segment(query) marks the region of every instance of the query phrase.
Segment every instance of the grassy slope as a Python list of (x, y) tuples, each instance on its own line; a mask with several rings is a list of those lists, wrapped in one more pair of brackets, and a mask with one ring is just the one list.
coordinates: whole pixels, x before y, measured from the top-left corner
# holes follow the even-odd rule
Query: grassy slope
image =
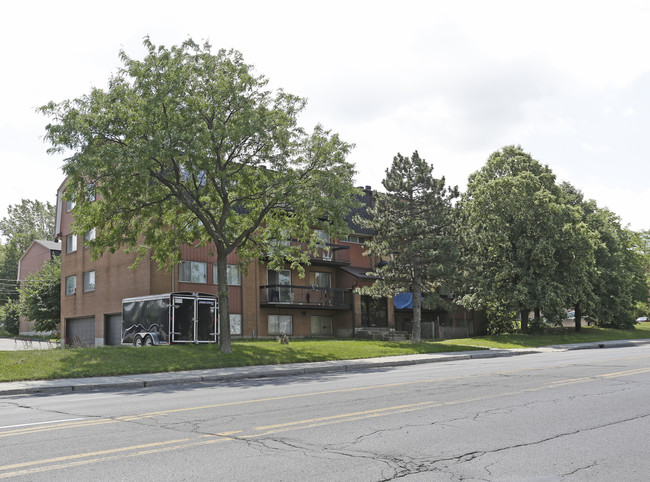
[(488, 348), (527, 348), (563, 344), (584, 343), (614, 340), (635, 339), (650, 339), (650, 322), (628, 330), (605, 329), (593, 327), (583, 327), (580, 333), (576, 333), (573, 328), (557, 329), (548, 334), (540, 335), (523, 335), (519, 334), (499, 335), (451, 340), (443, 340), (442, 344), (450, 343), (455, 345), (464, 344)]
[(282, 345), (273, 340), (255, 341), (234, 341), (233, 354), (228, 356), (221, 354), (216, 345), (178, 345), (146, 348), (120, 347), (108, 347), (85, 349), (10, 351), (0, 353), (0, 381), (11, 381), (133, 374), (214, 368), (364, 358), (397, 355), (471, 350), (477, 347), (504, 348), (519, 348), (544, 346), (548, 345), (624, 339), (650, 338), (650, 323), (631, 330), (611, 330), (585, 327), (580, 335), (570, 330), (561, 330), (551, 335), (504, 335), (420, 343), (367, 341), (363, 340), (292, 340), (289, 345)]
[(199, 369), (321, 361), (363, 358), (410, 354), (458, 351), (476, 348), (451, 344), (431, 343), (414, 344), (401, 342), (387, 342), (360, 340), (292, 340), (289, 345), (283, 345), (274, 340), (233, 341), (233, 355), (223, 355), (215, 345), (180, 345), (135, 348), (130, 346), (118, 347), (82, 348), (59, 350), (39, 350), (0, 352), (0, 381), (30, 380), (163, 372)]

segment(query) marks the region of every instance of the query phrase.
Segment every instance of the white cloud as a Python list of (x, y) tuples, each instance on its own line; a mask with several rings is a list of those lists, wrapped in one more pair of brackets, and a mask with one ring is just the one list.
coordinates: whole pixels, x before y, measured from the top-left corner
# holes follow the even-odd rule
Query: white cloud
[(607, 145), (593, 145), (587, 142), (582, 142), (582, 146), (584, 150), (592, 152), (607, 153), (612, 151), (612, 150), (611, 146)]
[(191, 36), (198, 41), (209, 38), (214, 48), (236, 48), (272, 81), (270, 85), (310, 99), (302, 122), (309, 128), (319, 121), (357, 146), (351, 156), (359, 172), (358, 183), (378, 186), (395, 153), (411, 154), (416, 148), (452, 184), (464, 185), (468, 175), (482, 166), (490, 153), (506, 144), (519, 144), (573, 184), (589, 186), (589, 194), (641, 228), (650, 228), (650, 220), (642, 215), (649, 198), (637, 196), (640, 180), (650, 179), (650, 149), (645, 139), (650, 117), (650, 59), (645, 51), (650, 43), (649, 8), (635, 1), (491, 1), (435, 2), (406, 0), (402, 3), (334, 0), (324, 3), (250, 1), (225, 3), (152, 1), (132, 2), (116, 0), (110, 6), (63, 0), (59, 2), (13, 2), (5, 8), (6, 23), (0, 34), (7, 72), (0, 81), (0, 158), (7, 169), (0, 179), (0, 218), (7, 206), (25, 197), (50, 199), (61, 181), (60, 158), (47, 156), (41, 138), (46, 120), (33, 110), (48, 101), (81, 96), (93, 86), (101, 87), (119, 66), (118, 52), (121, 47), (134, 58), (143, 56), (142, 38), (149, 33), (155, 43), (176, 44)]
[(647, 207), (648, 203), (643, 200), (650, 199), (650, 187), (631, 182), (629, 187), (620, 187), (600, 182), (587, 181), (585, 184), (576, 183), (576, 186), (580, 187), (587, 199), (592, 199), (597, 200), (599, 206), (607, 208), (620, 216), (623, 226), (629, 225), (634, 230), (643, 230), (648, 229), (648, 212)]

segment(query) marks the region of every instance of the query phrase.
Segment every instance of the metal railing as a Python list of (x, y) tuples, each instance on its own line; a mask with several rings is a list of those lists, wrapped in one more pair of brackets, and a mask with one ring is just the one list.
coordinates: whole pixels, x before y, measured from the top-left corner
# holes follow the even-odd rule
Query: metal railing
[[(291, 241), (291, 246), (298, 246), (302, 252), (309, 251), (309, 259), (312, 264), (331, 264), (346, 265), (350, 264), (350, 246), (346, 245), (340, 245), (331, 243), (327, 243), (316, 248), (313, 253), (307, 244), (294, 241)], [(283, 244), (288, 244), (289, 241), (282, 241)]]
[(315, 286), (279, 285), (266, 285), (260, 287), (260, 304), (265, 305), (288, 305), (296, 307), (303, 307), (327, 309), (352, 309), (352, 290), (347, 289), (327, 288)]
[(350, 264), (350, 255), (349, 246), (330, 243), (326, 243), (325, 246), (317, 248), (316, 253), (311, 253), (310, 258), (311, 262), (342, 264)]

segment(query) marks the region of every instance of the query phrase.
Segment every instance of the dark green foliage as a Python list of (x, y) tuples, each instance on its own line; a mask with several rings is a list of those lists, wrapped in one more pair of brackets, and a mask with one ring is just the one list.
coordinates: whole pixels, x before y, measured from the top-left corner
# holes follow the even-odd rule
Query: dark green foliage
[[(470, 176), (467, 190), (462, 201), (462, 224), (466, 288), (463, 303), (476, 309), (495, 304), (507, 303), (506, 309), (526, 313), (534, 309), (544, 311), (556, 311), (563, 306), (563, 288), (556, 276), (559, 262), (558, 254), (563, 238), (563, 207), (553, 173), (517, 146), (507, 146), (492, 154), (483, 168)], [(527, 316), (522, 316), (522, 332), (527, 332)]]
[(420, 342), (421, 310), (421, 294), (427, 294), (437, 302), (436, 290), (449, 279), (457, 262), (457, 245), (454, 228), (453, 200), (458, 196), (457, 188), (446, 187), (444, 178), (438, 179), (433, 177), (433, 168), (415, 151), (410, 159), (399, 154), (393, 159), (392, 167), (386, 170), (386, 176), (382, 183), (387, 192), (377, 193), (375, 207), (369, 210), (373, 219), (365, 224), (377, 231), (374, 240), (368, 243), (368, 254), (384, 258), (386, 263), (376, 267), (374, 271), (378, 278), (369, 291), (376, 295), (391, 296), (397, 292), (413, 292), (413, 342)]
[(519, 147), (508, 146), (492, 154), (482, 169), (470, 176), (467, 192), (462, 201), (462, 223), (466, 293), (462, 301), (468, 306), (476, 308), (502, 304), (521, 313), (521, 328), (525, 334), (528, 330), (528, 313), (535, 310), (536, 328), (560, 324), (564, 308), (573, 308), (576, 313), (575, 329), (579, 331), (582, 317), (590, 316), (601, 326), (626, 327), (634, 322), (635, 305), (647, 298), (648, 287), (644, 277), (643, 255), (635, 245), (640, 246), (643, 242), (621, 226), (618, 217), (605, 209), (598, 208), (594, 201), (585, 201), (581, 192), (566, 182), (558, 186), (550, 169), (536, 161)]
[(543, 334), (548, 326), (542, 317), (534, 317), (529, 321), (528, 326), (528, 333), (533, 334)]
[(486, 313), (488, 322), (487, 331), (488, 335), (496, 335), (513, 333), (518, 329), (517, 320), (517, 313), (501, 304), (492, 303), (486, 310)]
[(20, 315), (19, 306), (17, 302), (11, 299), (6, 302), (4, 306), (0, 308), (0, 321), (6, 331), (10, 334), (15, 336), (19, 334), (19, 319)]
[(36, 331), (45, 332), (56, 330), (60, 319), (61, 279), (61, 257), (56, 257), (43, 265), (41, 270), (28, 276), (26, 280), (20, 286), (20, 312), (27, 320), (34, 321), (34, 327)]
[(636, 253), (642, 265), (642, 268), (645, 274), (645, 282), (648, 295), (644, 300), (637, 302), (636, 311), (637, 317), (650, 315), (650, 230), (646, 230), (633, 233), (631, 232), (633, 248)]
[(588, 214), (588, 221), (599, 234), (599, 242), (595, 255), (598, 272), (594, 285), (595, 305), (589, 313), (596, 319), (599, 326), (625, 328), (632, 326), (635, 320), (635, 307), (637, 303), (648, 299), (648, 288), (644, 273), (642, 256), (634, 249), (632, 233), (621, 226), (619, 217), (607, 210), (595, 208), (595, 202)]

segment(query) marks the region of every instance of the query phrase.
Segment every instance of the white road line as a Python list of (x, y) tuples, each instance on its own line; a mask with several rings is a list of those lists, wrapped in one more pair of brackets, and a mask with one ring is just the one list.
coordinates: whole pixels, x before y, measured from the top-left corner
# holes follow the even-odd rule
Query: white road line
[(0, 429), (14, 428), (21, 427), (32, 426), (36, 425), (51, 424), (66, 422), (82, 420), (86, 419), (84, 418), (74, 418), (72, 419), (57, 420), (51, 421), (39, 422), (22, 424), (6, 426), (0, 426)]

